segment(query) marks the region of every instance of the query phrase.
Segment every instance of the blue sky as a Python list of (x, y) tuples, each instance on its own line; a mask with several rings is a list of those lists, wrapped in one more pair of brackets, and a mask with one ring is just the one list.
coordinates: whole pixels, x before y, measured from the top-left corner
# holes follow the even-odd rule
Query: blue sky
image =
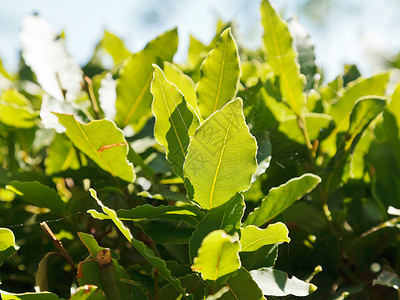
[[(33, 12), (38, 12), (58, 33), (65, 29), (67, 46), (70, 52), (79, 63), (83, 64), (89, 59), (105, 28), (123, 38), (131, 51), (139, 51), (149, 39), (174, 26), (178, 26), (180, 41), (179, 51), (176, 59), (181, 62), (185, 59), (190, 33), (204, 42), (209, 42), (214, 34), (218, 17), (226, 21), (235, 20), (238, 26), (239, 34), (236, 38), (249, 47), (255, 48), (261, 45), (262, 30), (260, 26), (259, 0), (204, 0), (200, 1), (186, 0), (109, 1), (103, 0), (68, 1), (46, 0), (20, 0), (16, 1), (0, 0), (0, 57), (8, 70), (16, 70), (20, 42), (17, 35), (23, 18)], [(316, 45), (317, 57), (324, 69), (327, 80), (331, 79), (341, 71), (344, 63), (357, 63), (363, 74), (369, 75), (377, 69), (372, 63), (371, 54), (377, 51), (386, 55), (394, 54), (400, 51), (400, 39), (397, 34), (400, 27), (400, 0), (324, 0), (279, 0), (273, 1), (286, 18), (296, 14), (300, 22), (310, 33)], [(309, 6), (313, 2), (317, 5)]]

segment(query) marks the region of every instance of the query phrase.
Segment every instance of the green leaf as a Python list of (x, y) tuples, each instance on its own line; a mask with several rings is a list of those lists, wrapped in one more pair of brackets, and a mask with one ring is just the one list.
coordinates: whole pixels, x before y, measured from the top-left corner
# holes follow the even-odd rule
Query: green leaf
[[(242, 267), (238, 271), (235, 276), (230, 277), (223, 285), (230, 289), (218, 299), (225, 300), (234, 300), (241, 299), (254, 300), (265, 299), (261, 290), (250, 274), (246, 269)], [(218, 286), (217, 289), (221, 289)]]
[[(121, 220), (136, 221), (146, 220), (157, 218), (167, 218), (170, 216), (177, 217), (181, 217), (187, 222), (191, 224), (197, 224), (200, 220), (204, 218), (204, 213), (199, 210), (199, 208), (193, 205), (172, 206), (170, 205), (166, 206), (166, 205), (155, 206), (146, 204), (133, 208), (129, 210), (122, 209), (117, 211), (118, 218)], [(90, 213), (97, 213), (96, 218), (101, 219), (110, 219), (106, 214), (100, 214), (93, 210), (89, 210)]]
[(98, 262), (97, 255), (99, 251), (107, 250), (99, 245), (92, 235), (81, 233), (77, 234), (87, 249), (97, 265), (97, 273), (88, 271), (89, 265), (91, 269), (94, 262), (83, 262), (78, 266), (82, 269), (77, 273), (82, 274), (78, 280), (81, 285), (86, 284), (95, 284), (105, 291), (107, 295), (112, 294), (116, 298), (129, 299), (131, 294), (131, 286), (121, 280), (123, 279), (129, 279), (129, 276), (123, 267), (121, 267), (115, 259), (112, 259), (112, 265), (99, 267)]
[(129, 51), (125, 46), (123, 41), (118, 37), (112, 33), (106, 30), (105, 29), (103, 37), (97, 46), (95, 50), (96, 54), (103, 51), (111, 56), (113, 60), (115, 65), (121, 62), (132, 54)]
[(48, 187), (36, 181), (30, 182), (15, 181), (11, 181), (6, 187), (8, 190), (12, 191), (25, 201), (27, 203), (38, 207), (47, 208), (51, 209), (53, 211), (61, 214), (63, 212), (64, 204), (60, 197), (55, 190)]
[(301, 297), (306, 296), (310, 294), (316, 290), (316, 287), (312, 284), (303, 281), (293, 276), (292, 278), (288, 278), (288, 275), (284, 272), (276, 270), (269, 268), (260, 268), (262, 269), (254, 270), (250, 271), (251, 276), (261, 289), (264, 295), (269, 296), (283, 296), (292, 295)]
[(100, 269), (97, 263), (94, 259), (81, 262), (78, 267), (78, 273), (77, 280), (80, 286), (89, 285), (93, 285), (97, 286), (104, 291), (109, 287), (104, 286), (106, 281), (108, 286), (115, 284), (116, 289), (115, 294), (119, 292), (121, 293), (118, 295), (112, 295), (117, 299), (131, 299), (131, 286), (122, 280), (129, 280), (129, 276), (126, 270), (121, 266), (118, 263), (115, 259), (112, 259), (112, 263), (111, 270), (114, 273), (112, 277), (116, 281), (112, 281), (109, 277), (104, 278), (102, 273), (106, 267)]
[(271, 189), (268, 195), (262, 200), (261, 205), (254, 210), (248, 217), (244, 223), (244, 226), (253, 225), (260, 227), (282, 212), (300, 198), (314, 189), (321, 180), (319, 176), (307, 173), (299, 177), (293, 178), (281, 186)]
[(48, 152), (44, 162), (46, 169), (46, 174), (50, 175), (56, 173), (70, 169), (78, 169), (81, 167), (80, 162), (83, 166), (87, 164), (87, 160), (85, 156), (79, 153), (74, 147), (70, 140), (63, 134), (56, 134), (48, 150)]
[[(319, 69), (316, 63), (316, 58), (314, 49), (314, 45), (310, 35), (302, 25), (298, 22), (297, 18), (292, 18), (289, 22), (289, 30), (293, 37), (293, 45), (295, 49), (298, 54), (298, 60), (300, 67), (300, 72), (305, 76), (306, 80), (306, 84), (304, 88), (305, 91), (309, 91), (315, 87), (321, 78), (321, 74), (319, 73)], [(308, 128), (308, 122), (307, 125)]]
[(61, 300), (58, 296), (52, 293), (48, 292), (34, 293), (35, 292), (22, 293), (18, 294), (14, 293), (10, 293), (0, 290), (0, 294), (3, 300)]
[(201, 62), (199, 62), (203, 57), (203, 60), (206, 56), (209, 50), (207, 46), (197, 39), (194, 36), (190, 35), (190, 39), (188, 53), (188, 63), (191, 67), (195, 67)]
[(9, 126), (20, 128), (30, 128), (35, 126), (38, 115), (34, 110), (29, 100), (23, 95), (14, 89), (10, 89), (3, 92), (0, 97), (0, 122)]
[[(318, 138), (320, 132), (328, 127), (332, 119), (332, 117), (328, 115), (324, 114), (314, 113), (305, 114), (305, 118), (307, 126), (307, 131), (309, 135), (310, 140), (314, 140)], [(278, 130), (283, 133), (291, 140), (299, 143), (304, 145), (305, 141), (304, 136), (298, 125), (298, 119), (294, 116), (290, 116), (283, 122), (279, 124)]]
[(227, 202), (221, 205), (210, 210), (209, 211), (204, 219), (198, 224), (189, 241), (189, 253), (191, 260), (196, 256), (197, 252), (201, 245), (202, 240), (212, 231), (221, 229), (225, 231), (227, 234), (232, 235), (236, 232), (239, 232), (240, 226), (240, 222), (243, 215), (245, 206), (242, 195), (236, 194)]
[[(171, 243), (178, 244), (187, 243), (199, 221), (203, 219), (204, 215), (195, 205), (169, 206), (163, 206), (165, 205), (155, 206), (146, 204), (134, 208), (130, 210), (126, 210), (122, 209), (117, 211), (118, 219), (132, 221), (138, 226), (155, 241), (159, 243)], [(108, 215), (100, 214), (94, 210), (89, 210), (93, 217), (100, 219), (109, 219)]]
[(73, 58), (69, 54), (65, 46), (64, 39), (58, 38), (51, 27), (42, 19), (35, 15), (30, 15), (23, 20), (20, 36), (22, 44), (22, 54), (27, 65), (31, 67), (36, 76), (38, 82), (47, 93), (58, 100), (74, 101), (77, 97), (81, 90), (82, 72), (80, 68)]
[(90, 254), (93, 259), (96, 259), (96, 254), (100, 251), (104, 249), (104, 248), (99, 246), (99, 245), (92, 235), (81, 232), (79, 232), (78, 235), (80, 239), (85, 246), (88, 250)]
[(370, 95), (379, 96), (384, 96), (386, 89), (390, 76), (390, 72), (386, 72), (374, 76), (369, 78), (360, 78), (355, 81), (351, 82), (344, 90), (341, 96), (336, 103), (330, 106), (329, 113), (333, 118), (336, 124), (336, 128), (335, 131), (338, 132), (346, 129), (349, 123), (349, 116), (357, 100), (362, 97)]
[(281, 88), (281, 92), (283, 97), (296, 116), (301, 116), (306, 100), (303, 91), (305, 79), (303, 75), (300, 72), (300, 66), (297, 61), (297, 54), (294, 50), (292, 37), (288, 29), (288, 25), (276, 12), (267, 0), (263, 0), (261, 4), (261, 20), (264, 31), (263, 42), (268, 54), (268, 63), (272, 66), (275, 76), (279, 78)]
[[(193, 295), (193, 299), (202, 299), (206, 296), (205, 291), (208, 286), (199, 278), (197, 274), (190, 274), (184, 277), (179, 278), (182, 283), (182, 285), (188, 294), (190, 291), (190, 295)], [(160, 289), (160, 299), (167, 300), (175, 300), (179, 297), (179, 293), (169, 284)]]
[(15, 243), (15, 239), (14, 235), (12, 231), (6, 228), (0, 228), (0, 267), (3, 263), (3, 262), (16, 252), (18, 248)]
[(106, 119), (92, 121), (86, 125), (76, 121), (74, 115), (61, 114), (57, 113), (59, 121), (66, 129), (66, 134), (73, 144), (77, 148), (95, 162), (99, 167), (108, 172), (114, 177), (118, 177), (129, 182), (134, 182), (135, 176), (132, 164), (127, 161), (128, 146), (121, 130), (117, 128), (113, 122)]
[(191, 139), (200, 123), (198, 118), (192, 107), (186, 102), (181, 93), (174, 84), (166, 80), (162, 71), (157, 65), (153, 65), (155, 70), (153, 79), (150, 90), (154, 97), (152, 107), (153, 113), (156, 119), (154, 130), (154, 135), (157, 141), (167, 149), (166, 156), (176, 174), (183, 178), (183, 166), (187, 152), (187, 148)]
[(240, 257), (242, 264), (242, 266), (248, 270), (258, 269), (264, 267), (274, 267), (276, 259), (278, 258), (278, 244), (274, 244), (265, 246), (264, 246), (257, 250), (253, 252), (240, 252)]
[(353, 109), (350, 116), (350, 123), (349, 128), (346, 135), (345, 148), (346, 149), (350, 147), (350, 144), (353, 148), (355, 142), (356, 144), (364, 131), (368, 126), (377, 116), (383, 112), (386, 107), (387, 103), (386, 99), (372, 96), (360, 99), (356, 104)]
[(135, 130), (140, 130), (151, 114), (151, 105), (152, 97), (150, 93), (150, 84), (153, 77), (153, 69), (152, 64), (164, 61), (171, 61), (177, 50), (178, 40), (177, 30), (174, 29), (159, 36), (155, 39), (149, 42), (143, 50), (134, 54), (125, 60), (124, 64), (119, 74), (119, 78), (117, 81), (117, 97), (116, 104), (117, 112), (115, 120), (118, 126), (123, 128), (131, 124)]
[(221, 108), (235, 97), (238, 87), (239, 80), (241, 72), (237, 45), (231, 33), (230, 27), (222, 33), (219, 41), (214, 49), (212, 50), (204, 61), (201, 67), (201, 76), (196, 88), (200, 112), (205, 119), (213, 113)]
[(240, 252), (249, 252), (257, 250), (263, 246), (273, 244), (285, 242), (289, 243), (290, 239), (288, 236), (289, 232), (285, 224), (280, 222), (268, 225), (267, 229), (261, 229), (253, 225), (250, 225), (246, 227), (241, 229), (241, 235), (240, 242), (242, 247)]
[(222, 230), (216, 230), (207, 235), (202, 242), (198, 252), (198, 256), (194, 259), (194, 263), (192, 266), (192, 270), (199, 272), (204, 280), (210, 280), (214, 281), (223, 276), (238, 270), (241, 266), (239, 256), (240, 246), (237, 233), (233, 237), (228, 235)]
[(174, 63), (164, 62), (164, 72), (166, 79), (176, 85), (176, 87), (180, 90), (188, 104), (195, 110), (197, 115), (200, 116), (200, 112), (198, 106), (197, 100), (196, 89), (195, 84), (192, 78), (183, 73)]
[(250, 133), (245, 121), (242, 110), (242, 100), (238, 98), (224, 106), (221, 110), (216, 112), (200, 125), (189, 145), (188, 151), (184, 165), (184, 176), (189, 179), (194, 189), (194, 200), (203, 208), (209, 209), (221, 205), (230, 199), (236, 192), (240, 192), (246, 190), (250, 187), (252, 175), (256, 172), (257, 168), (256, 158), (257, 146), (255, 139)]
[(107, 207), (97, 198), (97, 194), (95, 190), (90, 189), (91, 196), (96, 200), (98, 204), (102, 209), (104, 213), (108, 215), (117, 227), (125, 237), (135, 248), (153, 267), (158, 269), (159, 273), (171, 284), (183, 295), (185, 294), (179, 280), (172, 276), (170, 270), (167, 269), (165, 261), (155, 256), (154, 252), (147, 247), (144, 243), (138, 240), (134, 239), (130, 231), (122, 222), (117, 216), (115, 211)]
[(51, 256), (54, 255), (58, 255), (58, 253), (56, 252), (49, 252), (44, 255), (44, 256), (40, 261), (38, 265), (38, 269), (35, 276), (35, 290), (41, 292), (45, 291), (49, 291), (48, 280), (48, 276), (50, 272), (48, 270), (48, 262)]

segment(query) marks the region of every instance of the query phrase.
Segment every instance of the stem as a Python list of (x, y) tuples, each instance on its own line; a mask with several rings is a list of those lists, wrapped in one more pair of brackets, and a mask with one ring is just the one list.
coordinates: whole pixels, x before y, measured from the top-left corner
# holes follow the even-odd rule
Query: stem
[(45, 232), (61, 254), (67, 261), (71, 266), (75, 274), (77, 273), (77, 269), (73, 261), (63, 246), (62, 242), (58, 239), (56, 237), (50, 228), (45, 221), (43, 222), (41, 222), (40, 225)]
[(157, 300), (159, 299), (159, 283), (158, 279), (159, 275), (158, 269), (154, 269), (154, 299)]
[(300, 115), (302, 116), (297, 116), (298, 125), (302, 132), (308, 149), (311, 150), (313, 149), (313, 145), (311, 143), (308, 133), (306, 125), (306, 122), (304, 116)]
[(96, 117), (96, 119), (100, 119), (100, 109), (97, 102), (94, 92), (93, 87), (93, 83), (91, 79), (87, 76), (84, 76), (85, 86), (88, 94), (91, 101), (92, 107)]
[(115, 269), (114, 264), (112, 260), (111, 251), (108, 249), (101, 249), (96, 255), (95, 260), (99, 268), (99, 271), (104, 291), (107, 296), (107, 299), (112, 300), (110, 299), (117, 300), (123, 300), (118, 284), (119, 280), (118, 280)]
[(359, 238), (362, 238), (368, 235), (373, 233), (378, 230), (383, 228), (392, 226), (400, 222), (400, 216), (398, 216), (386, 221), (381, 223), (365, 232), (361, 234)]

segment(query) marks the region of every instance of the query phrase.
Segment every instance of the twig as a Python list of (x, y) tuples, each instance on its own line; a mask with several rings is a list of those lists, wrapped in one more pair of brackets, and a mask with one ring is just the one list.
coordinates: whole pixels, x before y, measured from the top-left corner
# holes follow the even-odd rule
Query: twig
[(94, 92), (93, 87), (93, 83), (91, 79), (87, 76), (84, 76), (85, 86), (88, 94), (91, 101), (92, 107), (94, 112), (97, 119), (100, 119), (100, 109), (97, 102)]
[(75, 274), (76, 272), (77, 274), (77, 269), (73, 261), (63, 246), (61, 241), (56, 237), (50, 228), (47, 224), (46, 221), (44, 221), (40, 223), (40, 225), (45, 232), (61, 254), (67, 261), (71, 266)]

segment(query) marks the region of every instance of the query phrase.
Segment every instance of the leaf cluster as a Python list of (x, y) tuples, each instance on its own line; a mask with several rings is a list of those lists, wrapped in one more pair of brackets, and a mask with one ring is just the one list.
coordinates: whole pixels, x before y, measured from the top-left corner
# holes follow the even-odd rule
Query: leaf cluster
[(26, 17), (21, 28), (22, 55), (19, 73), (10, 74), (0, 65), (0, 290), (2, 299), (267, 299), (307, 296), (311, 299), (340, 299), (391, 298), (399, 288), (399, 275), (400, 168), (400, 85), (394, 88), (388, 71), (364, 79), (355, 66), (348, 66), (332, 82), (324, 83), (321, 69), (317, 66), (311, 38), (296, 20), (284, 21), (267, 0), (261, 2), (261, 22), (264, 30), (262, 50), (250, 51), (237, 45), (231, 24), (218, 24), (215, 38), (207, 46), (191, 36), (186, 64), (176, 64), (173, 59), (178, 47), (178, 34), (175, 28), (155, 37), (139, 52), (131, 53), (120, 38), (107, 31), (96, 47), (93, 56), (85, 66), (79, 66), (68, 53), (62, 36), (57, 36), (45, 21), (36, 16)]

